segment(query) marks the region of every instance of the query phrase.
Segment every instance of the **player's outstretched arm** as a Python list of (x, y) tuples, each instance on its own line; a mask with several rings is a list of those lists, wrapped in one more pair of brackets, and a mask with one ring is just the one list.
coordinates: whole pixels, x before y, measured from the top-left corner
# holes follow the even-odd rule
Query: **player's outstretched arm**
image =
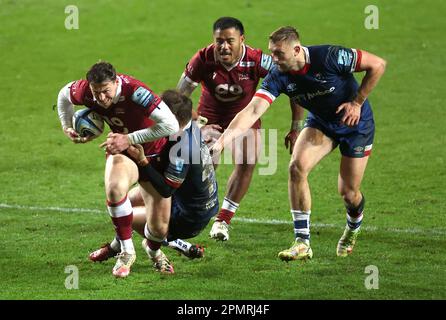
[(211, 149), (213, 155), (219, 154), (223, 149), (225, 145), (230, 143), (245, 132), (265, 113), (268, 108), (270, 104), (268, 101), (262, 98), (254, 96), (249, 104), (241, 111), (237, 114), (228, 127), (218, 140), (214, 144)]
[(345, 124), (348, 126), (353, 126), (358, 124), (360, 119), (361, 107), (384, 73), (386, 66), (386, 61), (383, 59), (371, 53), (361, 50), (362, 56), (360, 65), (356, 70), (359, 72), (367, 72), (362, 81), (355, 98), (353, 101), (344, 103), (337, 108), (336, 114), (344, 110), (344, 115), (341, 120)]
[(184, 72), (183, 73), (181, 76), (177, 85), (177, 89), (180, 93), (185, 95), (188, 97), (189, 97), (198, 85), (198, 84), (194, 82), (187, 77)]
[[(189, 97), (198, 85), (199, 84), (195, 82), (188, 78), (184, 72), (183, 72), (180, 78), (176, 88), (180, 93), (188, 97)], [(193, 108), (192, 113), (192, 120), (197, 120), (198, 122), (199, 127), (200, 127), (204, 126), (207, 122), (207, 118), (200, 116)]]

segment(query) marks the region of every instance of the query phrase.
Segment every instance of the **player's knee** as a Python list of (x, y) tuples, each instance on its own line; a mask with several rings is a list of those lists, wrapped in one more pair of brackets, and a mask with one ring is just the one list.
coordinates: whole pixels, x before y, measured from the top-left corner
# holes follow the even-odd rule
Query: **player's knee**
[(306, 170), (305, 169), (299, 161), (294, 160), (290, 162), (289, 167), (289, 176), (291, 181), (295, 181), (296, 182), (304, 180), (308, 175), (308, 171)]

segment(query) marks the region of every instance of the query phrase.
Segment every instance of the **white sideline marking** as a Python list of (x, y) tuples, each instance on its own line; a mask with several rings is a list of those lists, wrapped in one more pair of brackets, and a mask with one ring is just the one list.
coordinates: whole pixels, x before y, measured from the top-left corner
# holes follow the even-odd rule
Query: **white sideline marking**
[(104, 210), (93, 209), (81, 208), (73, 208), (51, 207), (39, 207), (29, 206), (15, 205), (11, 205), (3, 203), (0, 203), (0, 208), (15, 209), (42, 211), (50, 211), (71, 212), (80, 212), (93, 213), (97, 213), (106, 212), (104, 208)]
[[(16, 209), (32, 211), (47, 211), (68, 212), (91, 213), (107, 213), (105, 206), (104, 210), (83, 208), (50, 207), (25, 206), (21, 205), (12, 205), (4, 203), (0, 203), (0, 209)], [(406, 229), (396, 228), (380, 228), (372, 226), (364, 226), (361, 230), (372, 231), (380, 231), (400, 233), (425, 234), (425, 233), (442, 235), (446, 235), (446, 230), (438, 229), (404, 228)], [(264, 219), (245, 218), (239, 217), (234, 217), (232, 220), (244, 223), (276, 225), (288, 225), (292, 226), (292, 220)], [(343, 229), (345, 225), (341, 225), (318, 223), (312, 223), (311, 226), (318, 228), (326, 228)]]

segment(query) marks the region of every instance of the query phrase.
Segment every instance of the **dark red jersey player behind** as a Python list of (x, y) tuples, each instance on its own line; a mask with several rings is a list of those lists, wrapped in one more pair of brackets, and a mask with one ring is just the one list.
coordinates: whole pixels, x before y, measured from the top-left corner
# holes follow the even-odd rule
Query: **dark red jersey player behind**
[[(198, 107), (198, 115), (207, 118), (207, 126), (201, 128), (205, 137), (210, 130), (225, 130), (236, 114), (248, 104), (255, 93), (260, 79), (265, 77), (272, 66), (271, 56), (265, 54), (259, 49), (253, 49), (244, 43), (245, 38), (243, 25), (239, 20), (231, 17), (221, 17), (213, 24), (213, 34), (214, 42), (205, 48), (200, 49), (192, 58), (187, 65), (178, 84), (179, 91), (189, 96), (200, 83), (202, 89)], [(261, 125), (260, 118), (246, 134), (235, 142), (232, 151), (235, 167), (228, 181), (227, 191), (220, 210), (211, 229), (210, 236), (215, 239), (224, 241), (229, 239), (228, 227), (232, 218), (239, 206), (240, 202), (247, 192), (259, 154), (260, 138), (259, 130)]]

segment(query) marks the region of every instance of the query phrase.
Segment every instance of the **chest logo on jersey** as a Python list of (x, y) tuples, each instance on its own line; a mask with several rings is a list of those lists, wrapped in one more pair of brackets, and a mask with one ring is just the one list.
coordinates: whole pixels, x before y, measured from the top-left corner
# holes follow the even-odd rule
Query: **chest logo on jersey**
[(215, 98), (223, 102), (230, 102), (238, 100), (242, 95), (243, 93), (243, 89), (240, 85), (236, 84), (234, 84), (230, 85), (226, 83), (227, 84), (219, 84), (215, 89)]
[(297, 95), (295, 98), (299, 101), (306, 100), (310, 100), (314, 98), (319, 96), (323, 96), (331, 93), (335, 91), (336, 88), (335, 87), (331, 87), (328, 89), (323, 91), (319, 90), (315, 92), (309, 92), (302, 94)]
[(297, 89), (297, 87), (295, 83), (291, 83), (287, 85), (287, 91), (291, 93), (292, 92), (296, 91)]
[(242, 67), (253, 67), (255, 66), (255, 62), (253, 61), (240, 61), (239, 66)]
[(321, 73), (316, 73), (315, 76), (314, 75), (316, 81), (322, 83), (326, 83), (327, 81), (326, 79), (325, 81)]

